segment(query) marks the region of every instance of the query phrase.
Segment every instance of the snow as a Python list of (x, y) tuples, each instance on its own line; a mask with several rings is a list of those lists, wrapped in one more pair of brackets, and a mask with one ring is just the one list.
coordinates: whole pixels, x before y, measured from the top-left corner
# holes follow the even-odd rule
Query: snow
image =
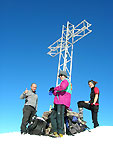
[(94, 149), (98, 150), (103, 148), (104, 149), (113, 150), (113, 143), (112, 145), (113, 140), (112, 135), (113, 137), (113, 126), (102, 126), (91, 130), (91, 132), (87, 131), (80, 133), (76, 134), (75, 136), (71, 136), (65, 135), (61, 138), (53, 138), (46, 136), (31, 135), (27, 134), (26, 135), (22, 135), (18, 132), (6, 133), (0, 134), (0, 144), (1, 150), (9, 150), (9, 149), (13, 150), (24, 149), (29, 150), (36, 149), (44, 149), (51, 150), (56, 149), (73, 150), (79, 149), (80, 150), (94, 150)]

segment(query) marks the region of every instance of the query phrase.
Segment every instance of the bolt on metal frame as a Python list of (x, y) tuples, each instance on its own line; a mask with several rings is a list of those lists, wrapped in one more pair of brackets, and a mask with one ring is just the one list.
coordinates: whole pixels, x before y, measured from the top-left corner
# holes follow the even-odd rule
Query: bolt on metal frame
[(51, 50), (46, 54), (48, 54), (53, 57), (54, 57), (59, 54), (59, 59), (57, 75), (56, 87), (59, 83), (59, 79), (58, 76), (60, 71), (62, 70), (67, 72), (68, 78), (70, 81), (71, 82), (72, 65), (73, 49), (73, 47), (74, 43), (78, 42), (81, 39), (93, 31), (88, 28), (92, 25), (90, 24), (85, 20), (83, 20), (83, 21), (76, 26), (75, 26), (68, 21), (66, 28), (63, 24), (62, 29), (62, 37), (56, 41), (51, 45), (48, 48)]

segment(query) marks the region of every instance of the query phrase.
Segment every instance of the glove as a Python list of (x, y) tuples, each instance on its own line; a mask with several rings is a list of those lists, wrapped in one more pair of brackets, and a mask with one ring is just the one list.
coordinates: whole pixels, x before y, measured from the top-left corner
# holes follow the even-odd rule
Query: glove
[(49, 90), (49, 92), (53, 93), (54, 91), (54, 87), (51, 87)]

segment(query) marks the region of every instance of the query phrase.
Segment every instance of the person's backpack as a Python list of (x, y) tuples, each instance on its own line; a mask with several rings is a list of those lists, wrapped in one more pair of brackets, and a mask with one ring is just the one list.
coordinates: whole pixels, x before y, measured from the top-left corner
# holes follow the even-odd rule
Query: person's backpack
[(66, 115), (65, 119), (66, 127), (66, 134), (69, 135), (73, 135), (77, 133), (83, 132), (84, 131), (88, 128), (87, 125), (81, 123), (77, 117), (75, 116), (69, 116), (67, 117)]
[(35, 135), (44, 135), (45, 134), (46, 124), (47, 124), (45, 120), (43, 118), (35, 116), (34, 117), (33, 115), (32, 120), (28, 127), (28, 134)]

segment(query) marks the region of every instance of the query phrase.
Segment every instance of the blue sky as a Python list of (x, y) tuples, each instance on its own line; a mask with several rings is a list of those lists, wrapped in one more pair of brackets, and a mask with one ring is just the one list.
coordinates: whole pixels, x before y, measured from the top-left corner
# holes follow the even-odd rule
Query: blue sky
[[(24, 100), (20, 100), (20, 95), (26, 88), (30, 89), (31, 82), (35, 82), (37, 85), (37, 93), (39, 98), (38, 103), (38, 110), (37, 115), (42, 116), (43, 112), (48, 110), (50, 105), (53, 104), (54, 96), (49, 96), (48, 91), (51, 86), (55, 86), (56, 82), (57, 69), (58, 65), (58, 56), (53, 58), (46, 54), (49, 51), (48, 46), (61, 37), (62, 25), (66, 25), (69, 20), (72, 24), (76, 25), (85, 19), (92, 24), (91, 28), (92, 32), (74, 45), (72, 76), (72, 82), (73, 90), (71, 102), (71, 108), (78, 113), (77, 104), (77, 100), (89, 100), (90, 90), (87, 83), (88, 80), (92, 79), (98, 82), (97, 86), (100, 90), (100, 99), (99, 122), (101, 126), (113, 126), (113, 87), (112, 89), (113, 81), (113, 18), (113, 1), (111, 0), (106, 1), (98, 0), (93, 1), (85, 0), (87, 1), (63, 0), (59, 0), (55, 1), (51, 0), (46, 1), (26, 0), (6, 0), (4, 1), (0, 1), (0, 86), (0, 133), (16, 131), (20, 131), (20, 127), (22, 118), (22, 111), (24, 104)], [(94, 128), (91, 119), (91, 112), (87, 110), (84, 110), (84, 118), (87, 122), (87, 124), (90, 128)]]

